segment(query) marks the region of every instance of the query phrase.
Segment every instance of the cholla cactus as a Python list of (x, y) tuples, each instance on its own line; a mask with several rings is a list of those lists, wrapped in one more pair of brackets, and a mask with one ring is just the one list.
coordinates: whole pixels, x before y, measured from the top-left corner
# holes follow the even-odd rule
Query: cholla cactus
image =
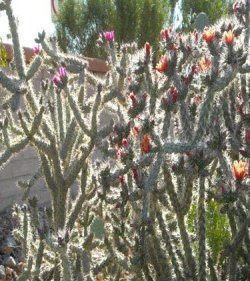
[[(39, 177), (43, 177), (51, 196), (51, 207), (39, 213), (36, 198), (30, 198), (26, 206), (14, 208), (14, 213), (20, 220), (20, 228), (13, 233), (22, 244), (26, 266), (24, 272), (16, 280), (129, 280), (245, 280), (249, 277), (250, 249), (249, 224), (249, 166), (250, 144), (249, 97), (249, 1), (240, 1), (234, 4), (234, 15), (211, 26), (202, 33), (178, 34), (167, 28), (161, 32), (162, 56), (154, 66), (151, 57), (153, 51), (147, 42), (144, 50), (138, 50), (135, 43), (122, 45), (118, 52), (113, 32), (105, 32), (97, 42), (108, 50), (110, 70), (103, 80), (90, 73), (85, 60), (61, 54), (55, 44), (51, 47), (47, 42), (43, 31), (36, 41), (42, 46), (29, 66), (25, 64), (20, 46), (15, 22), (9, 1), (0, 1), (0, 7), (8, 16), (13, 42), (16, 76), (10, 77), (0, 70), (0, 83), (11, 94), (5, 105), (6, 116), (1, 126), (2, 139), (6, 149), (0, 157), (1, 166), (27, 145), (34, 147), (40, 160), (38, 172), (28, 181), (18, 183), (24, 190), (24, 198), (28, 198), (29, 190)], [(211, 215), (214, 223), (223, 222), (219, 229), (227, 228), (229, 234), (218, 251), (212, 243)], [(51, 81), (41, 81), (41, 91), (34, 91), (31, 81), (41, 68), (50, 69)], [(75, 201), (70, 198), (70, 190), (74, 184), (78, 186), (78, 196)], [(102, 114), (109, 114), (113, 116), (109, 124), (101, 124)], [(25, 107), (16, 113), (21, 98)], [(215, 218), (207, 210), (217, 212)], [(97, 151), (100, 158), (95, 160)]]

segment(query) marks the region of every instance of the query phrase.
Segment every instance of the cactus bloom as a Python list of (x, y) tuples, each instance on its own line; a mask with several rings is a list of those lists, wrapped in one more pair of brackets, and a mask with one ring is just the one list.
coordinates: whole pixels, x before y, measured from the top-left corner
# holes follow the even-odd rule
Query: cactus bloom
[(142, 141), (141, 142), (141, 150), (145, 153), (149, 153), (151, 149), (150, 139), (148, 134), (145, 134), (143, 137)]
[(245, 140), (246, 144), (250, 144), (250, 129), (246, 129), (245, 132)]
[(149, 42), (146, 42), (144, 46), (145, 52), (147, 56), (150, 56), (151, 50), (151, 46)]
[(114, 41), (114, 37), (115, 35), (114, 31), (105, 31), (107, 32), (103, 32), (103, 36), (105, 39), (105, 40), (110, 42)]
[(62, 78), (67, 76), (67, 73), (65, 67), (60, 67), (59, 70), (59, 77)]
[(125, 177), (122, 175), (120, 175), (119, 178), (120, 183), (123, 185), (124, 185), (125, 181)]
[(123, 138), (122, 141), (122, 145), (126, 148), (128, 149), (129, 145), (128, 144), (128, 140), (125, 138)]
[(211, 69), (211, 60), (209, 60), (209, 59), (205, 57), (206, 58), (202, 58), (199, 63), (198, 65), (201, 70), (201, 71), (206, 72)]
[(209, 29), (205, 30), (203, 34), (203, 38), (206, 42), (207, 44), (211, 44), (215, 36), (215, 31), (212, 29)]
[(176, 103), (179, 93), (178, 89), (175, 87), (171, 87), (171, 94), (173, 103)]
[(156, 70), (162, 73), (166, 72), (167, 68), (168, 62), (167, 58), (165, 56), (161, 56), (160, 62), (156, 65)]
[(67, 76), (67, 73), (65, 67), (59, 67), (59, 70), (57, 74), (53, 76), (52, 81), (56, 87), (57, 86), (60, 84), (61, 80)]
[(37, 54), (36, 55), (40, 53), (41, 49), (42, 48), (38, 45), (36, 46), (35, 46), (32, 48), (33, 54)]
[(234, 40), (234, 35), (232, 31), (233, 30), (228, 30), (230, 31), (225, 31), (223, 36), (224, 42), (228, 45), (229, 45), (233, 44)]
[(169, 28), (161, 30), (160, 35), (161, 40), (166, 40), (167, 41), (169, 39), (171, 31), (171, 28)]
[(55, 86), (58, 86), (61, 80), (59, 76), (58, 75), (54, 75), (52, 79), (52, 83), (53, 82)]
[(243, 180), (243, 179), (246, 175), (246, 169), (247, 163), (243, 161), (239, 160), (241, 161), (234, 161), (233, 164), (233, 172), (236, 179), (240, 181)]
[(132, 104), (134, 107), (137, 103), (137, 99), (136, 95), (132, 92), (130, 95), (130, 98), (132, 102)]
[(237, 3), (236, 1), (233, 5), (233, 9), (234, 13), (238, 13), (240, 8), (238, 1)]

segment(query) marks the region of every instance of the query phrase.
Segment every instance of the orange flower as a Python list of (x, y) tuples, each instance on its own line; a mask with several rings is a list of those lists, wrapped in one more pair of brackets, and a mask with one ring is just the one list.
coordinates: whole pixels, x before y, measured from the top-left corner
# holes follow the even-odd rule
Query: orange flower
[(233, 44), (234, 40), (234, 35), (232, 31), (233, 30), (228, 30), (230, 31), (225, 31), (223, 35), (224, 42), (228, 45)]
[(212, 29), (208, 29), (206, 30), (205, 30), (203, 34), (203, 38), (206, 42), (208, 44), (212, 43), (213, 40), (215, 36), (215, 31)]
[(211, 60), (210, 60), (207, 58), (202, 58), (199, 63), (199, 67), (203, 72), (207, 72), (211, 67)]
[(167, 68), (168, 62), (167, 58), (165, 56), (161, 56), (160, 62), (156, 65), (156, 70), (162, 73), (166, 72)]
[(247, 163), (243, 161), (240, 160), (238, 163), (238, 161), (234, 161), (233, 164), (233, 170), (235, 178), (240, 181), (243, 180), (243, 179), (246, 175), (246, 169)]
[(141, 142), (141, 150), (145, 153), (149, 153), (151, 149), (150, 139), (148, 134), (145, 134)]

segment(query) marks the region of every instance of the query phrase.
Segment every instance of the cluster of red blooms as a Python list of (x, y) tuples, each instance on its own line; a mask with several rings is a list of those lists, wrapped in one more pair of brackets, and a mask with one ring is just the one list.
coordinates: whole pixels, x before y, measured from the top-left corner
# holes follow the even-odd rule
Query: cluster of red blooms
[(162, 30), (161, 30), (160, 34), (160, 38), (162, 41), (166, 41), (170, 38), (170, 34), (172, 31), (172, 29), (171, 28), (167, 28)]
[[(216, 35), (215, 31), (211, 28), (207, 28), (204, 32), (202, 37), (208, 45), (212, 43)], [(229, 30), (224, 32), (223, 37), (224, 42), (228, 45), (232, 45), (234, 42), (234, 34), (231, 29)]]

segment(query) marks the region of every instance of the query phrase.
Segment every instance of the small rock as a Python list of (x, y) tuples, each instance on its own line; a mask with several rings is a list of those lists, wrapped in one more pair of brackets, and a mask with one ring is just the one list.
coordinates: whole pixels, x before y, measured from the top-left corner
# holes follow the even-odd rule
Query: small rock
[(3, 262), (4, 265), (10, 268), (14, 269), (16, 267), (16, 263), (15, 259), (11, 256), (9, 256), (5, 258)]
[(3, 265), (0, 265), (0, 281), (5, 281), (6, 280), (5, 277), (5, 269)]
[(10, 255), (13, 251), (13, 250), (17, 245), (15, 239), (12, 237), (10, 236), (6, 238), (3, 243), (1, 247), (0, 248), (0, 253)]
[(5, 268), (6, 281), (11, 281), (12, 279), (13, 271), (14, 270), (8, 267)]
[(6, 239), (6, 242), (10, 247), (15, 248), (17, 245), (16, 240), (12, 237), (14, 236), (9, 235)]
[(5, 255), (5, 254), (9, 255), (13, 252), (13, 248), (4, 243), (0, 248), (0, 253)]
[(25, 263), (21, 262), (19, 262), (17, 266), (17, 273), (20, 274), (24, 271)]

